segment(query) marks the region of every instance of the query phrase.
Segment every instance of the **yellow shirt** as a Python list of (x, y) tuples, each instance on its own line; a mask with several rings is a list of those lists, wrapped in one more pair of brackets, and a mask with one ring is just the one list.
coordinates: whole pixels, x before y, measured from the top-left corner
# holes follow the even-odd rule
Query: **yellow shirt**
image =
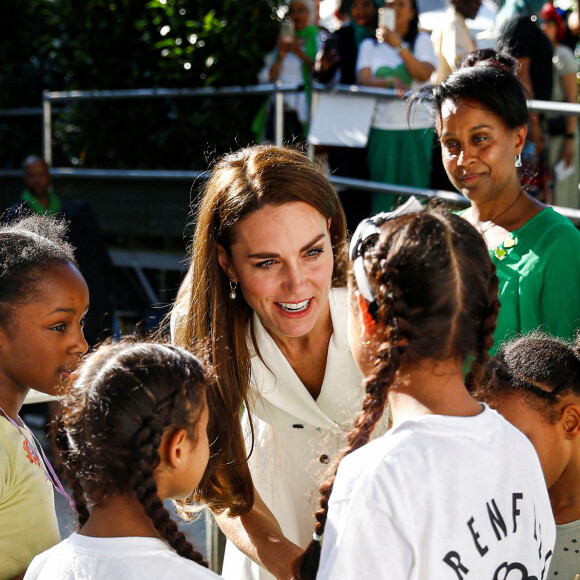
[[(60, 542), (60, 537), (54, 502), (54, 495), (52, 483), (48, 481), (38, 459), (30, 452), (28, 444), (22, 434), (4, 417), (0, 415), (0, 580), (4, 580), (24, 572), (34, 556)], [(27, 430), (23, 429), (30, 441), (34, 442), (32, 436)]]

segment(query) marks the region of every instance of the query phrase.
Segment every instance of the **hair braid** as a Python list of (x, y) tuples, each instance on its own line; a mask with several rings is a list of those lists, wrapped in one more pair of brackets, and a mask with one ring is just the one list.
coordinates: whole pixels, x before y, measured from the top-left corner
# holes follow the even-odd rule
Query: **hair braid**
[(52, 434), (54, 442), (64, 461), (64, 469), (65, 477), (69, 484), (72, 492), (72, 497), (77, 514), (79, 527), (81, 527), (88, 521), (89, 513), (84, 489), (78, 476), (77, 470), (73, 467), (74, 461), (62, 418), (58, 417), (54, 422), (52, 426)]
[(163, 505), (162, 501), (157, 492), (157, 484), (154, 477), (154, 469), (160, 463), (159, 447), (162, 438), (163, 430), (162, 424), (156, 416), (145, 418), (141, 427), (135, 436), (135, 442), (139, 452), (139, 458), (135, 464), (135, 474), (130, 483), (136, 494), (137, 498), (144, 508), (145, 512), (161, 535), (178, 554), (203, 566), (208, 567), (201, 554), (194, 549), (183, 533), (179, 531), (177, 525)]
[(474, 392), (481, 382), (485, 368), (485, 364), (489, 357), (489, 351), (492, 347), (494, 342), (493, 335), (495, 331), (500, 306), (500, 302), (498, 298), (498, 279), (495, 266), (492, 262), (490, 270), (489, 289), (489, 301), (487, 312), (482, 321), (479, 333), (475, 357), (470, 369), (465, 378), (465, 385), (470, 392)]
[[(389, 389), (394, 382), (395, 377), (405, 353), (405, 347), (400, 345), (402, 321), (397, 314), (404, 308), (401, 302), (395, 299), (396, 293), (388, 276), (389, 267), (385, 260), (381, 260), (381, 271), (379, 276), (387, 278), (387, 282), (379, 287), (386, 297), (377, 317), (387, 317), (386, 330), (378, 348), (375, 365), (372, 373), (365, 381), (365, 396), (362, 407), (355, 420), (353, 428), (348, 435), (348, 445), (336, 460), (332, 476), (320, 487), (320, 509), (315, 513), (316, 524), (314, 533), (318, 536), (323, 536), (328, 513), (328, 503), (334, 484), (338, 467), (343, 458), (363, 446), (368, 442), (375, 427), (383, 415)], [(300, 580), (313, 580), (318, 570), (321, 550), (321, 542), (313, 539), (304, 552), (295, 562), (293, 568), (294, 576)]]

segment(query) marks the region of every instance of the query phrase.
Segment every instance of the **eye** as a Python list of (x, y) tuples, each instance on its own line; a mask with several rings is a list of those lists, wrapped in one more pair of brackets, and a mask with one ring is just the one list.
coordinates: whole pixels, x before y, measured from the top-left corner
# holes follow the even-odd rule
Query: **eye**
[(52, 330), (56, 332), (62, 332), (65, 330), (66, 326), (67, 325), (63, 323), (51, 327), (50, 330)]
[(487, 140), (487, 136), (485, 135), (474, 135), (473, 138), (474, 143), (478, 143), (480, 144), (486, 141)]
[(255, 265), (257, 268), (264, 269), (268, 269), (272, 267), (276, 262), (272, 259), (269, 259), (264, 261), (256, 263)]
[(455, 151), (458, 147), (458, 142), (454, 140), (448, 140), (450, 141), (445, 141), (443, 144), (446, 150), (451, 152)]
[(324, 253), (324, 249), (321, 247), (316, 247), (318, 248), (313, 248), (307, 251), (306, 254), (307, 257), (316, 259), (317, 258), (322, 254)]
[(87, 315), (85, 315), (81, 318), (80, 322), (80, 326), (83, 327), (85, 326), (87, 319)]

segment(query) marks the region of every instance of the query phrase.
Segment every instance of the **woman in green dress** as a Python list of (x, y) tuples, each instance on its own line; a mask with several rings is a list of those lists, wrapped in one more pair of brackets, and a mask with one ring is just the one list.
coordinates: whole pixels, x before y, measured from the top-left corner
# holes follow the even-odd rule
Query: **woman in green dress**
[(509, 55), (488, 51), (475, 51), (465, 59), (462, 67), (449, 75), (443, 83), (430, 89), (436, 111), (436, 124), (441, 142), (443, 165), (453, 185), (470, 200), (472, 206), (461, 214), (482, 233), (498, 272), (501, 307), (495, 334), (495, 350), (500, 342), (539, 327), (551, 335), (571, 340), (580, 327), (580, 233), (569, 220), (530, 196), (521, 186), (518, 169), (527, 131), (526, 126), (528, 115), (525, 93), (514, 73), (515, 62)]

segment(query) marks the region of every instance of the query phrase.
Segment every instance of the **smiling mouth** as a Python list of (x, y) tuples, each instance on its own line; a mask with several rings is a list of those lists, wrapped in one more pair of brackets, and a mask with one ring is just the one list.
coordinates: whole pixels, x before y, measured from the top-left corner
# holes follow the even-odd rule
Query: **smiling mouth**
[(276, 302), (277, 306), (282, 310), (289, 313), (296, 313), (305, 311), (308, 307), (311, 299), (306, 300), (298, 303), (290, 303)]
[(470, 184), (478, 180), (481, 174), (477, 173), (469, 173), (471, 174), (466, 174), (461, 177), (460, 179), (462, 183), (466, 184)]
[(64, 379), (68, 379), (75, 372), (77, 367), (73, 367), (69, 368), (61, 369), (59, 371), (60, 376)]

